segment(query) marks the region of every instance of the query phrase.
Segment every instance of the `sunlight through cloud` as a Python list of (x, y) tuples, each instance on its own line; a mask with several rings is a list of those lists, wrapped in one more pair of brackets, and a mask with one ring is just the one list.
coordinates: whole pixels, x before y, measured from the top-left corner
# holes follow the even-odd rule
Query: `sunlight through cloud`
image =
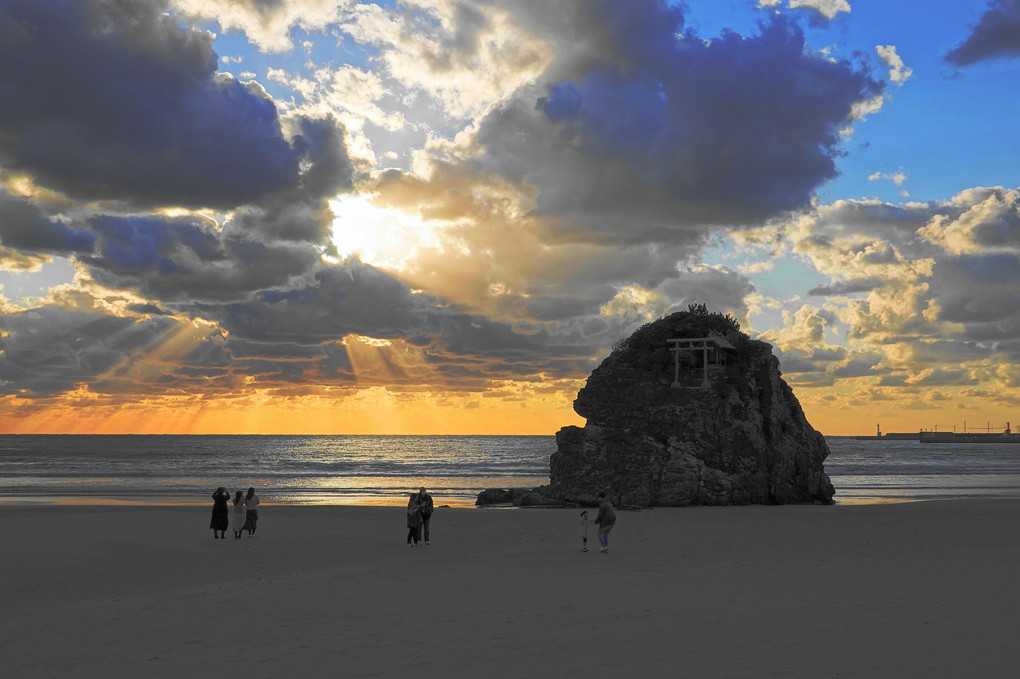
[(331, 239), (341, 259), (355, 257), (366, 264), (395, 271), (404, 271), (421, 247), (439, 248), (443, 226), (433, 221), (425, 221), (418, 216), (393, 208), (379, 207), (373, 204), (374, 194), (340, 196), (330, 201), (329, 205), (335, 216), (331, 231)]

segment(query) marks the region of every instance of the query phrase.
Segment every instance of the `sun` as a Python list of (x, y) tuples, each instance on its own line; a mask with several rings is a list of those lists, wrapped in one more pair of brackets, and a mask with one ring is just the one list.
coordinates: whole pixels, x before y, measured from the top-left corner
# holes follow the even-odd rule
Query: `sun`
[(407, 269), (419, 249), (424, 247), (439, 248), (443, 227), (439, 222), (422, 220), (420, 216), (389, 207), (380, 207), (374, 204), (375, 194), (342, 195), (329, 201), (329, 205), (334, 215), (331, 232), (331, 239), (339, 254), (340, 259), (355, 257), (367, 264), (383, 269), (399, 272)]

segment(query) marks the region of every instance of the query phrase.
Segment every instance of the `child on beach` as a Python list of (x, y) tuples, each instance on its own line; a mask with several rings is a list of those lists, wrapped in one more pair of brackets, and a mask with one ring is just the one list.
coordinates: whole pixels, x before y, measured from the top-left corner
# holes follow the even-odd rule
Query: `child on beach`
[(588, 552), (587, 542), (588, 538), (588, 529), (589, 525), (588, 516), (588, 512), (585, 510), (580, 513), (580, 524), (582, 543), (581, 552)]

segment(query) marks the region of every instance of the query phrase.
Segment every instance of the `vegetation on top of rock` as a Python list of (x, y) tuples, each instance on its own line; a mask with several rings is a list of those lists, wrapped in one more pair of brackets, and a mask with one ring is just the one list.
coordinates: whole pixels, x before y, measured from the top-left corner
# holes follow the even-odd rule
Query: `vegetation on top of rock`
[(730, 315), (717, 312), (710, 312), (705, 304), (690, 304), (687, 311), (679, 311), (644, 325), (627, 338), (621, 340), (614, 345), (610, 358), (619, 354), (634, 352), (646, 355), (665, 346), (666, 339), (693, 338), (719, 336), (724, 338), (737, 348), (749, 339), (741, 333), (738, 321)]

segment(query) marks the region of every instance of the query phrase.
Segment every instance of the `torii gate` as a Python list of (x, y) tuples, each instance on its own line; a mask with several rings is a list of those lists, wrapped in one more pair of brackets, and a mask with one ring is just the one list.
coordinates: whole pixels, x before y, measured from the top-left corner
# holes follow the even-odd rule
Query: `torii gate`
[(680, 353), (684, 351), (701, 351), (703, 356), (703, 377), (701, 387), (705, 389), (708, 385), (708, 375), (710, 360), (713, 365), (721, 365), (724, 352), (736, 353), (736, 348), (722, 337), (714, 336), (712, 337), (668, 339), (667, 342), (673, 345), (669, 349), (674, 355), (674, 362), (675, 368), (673, 386), (684, 386), (680, 381)]

